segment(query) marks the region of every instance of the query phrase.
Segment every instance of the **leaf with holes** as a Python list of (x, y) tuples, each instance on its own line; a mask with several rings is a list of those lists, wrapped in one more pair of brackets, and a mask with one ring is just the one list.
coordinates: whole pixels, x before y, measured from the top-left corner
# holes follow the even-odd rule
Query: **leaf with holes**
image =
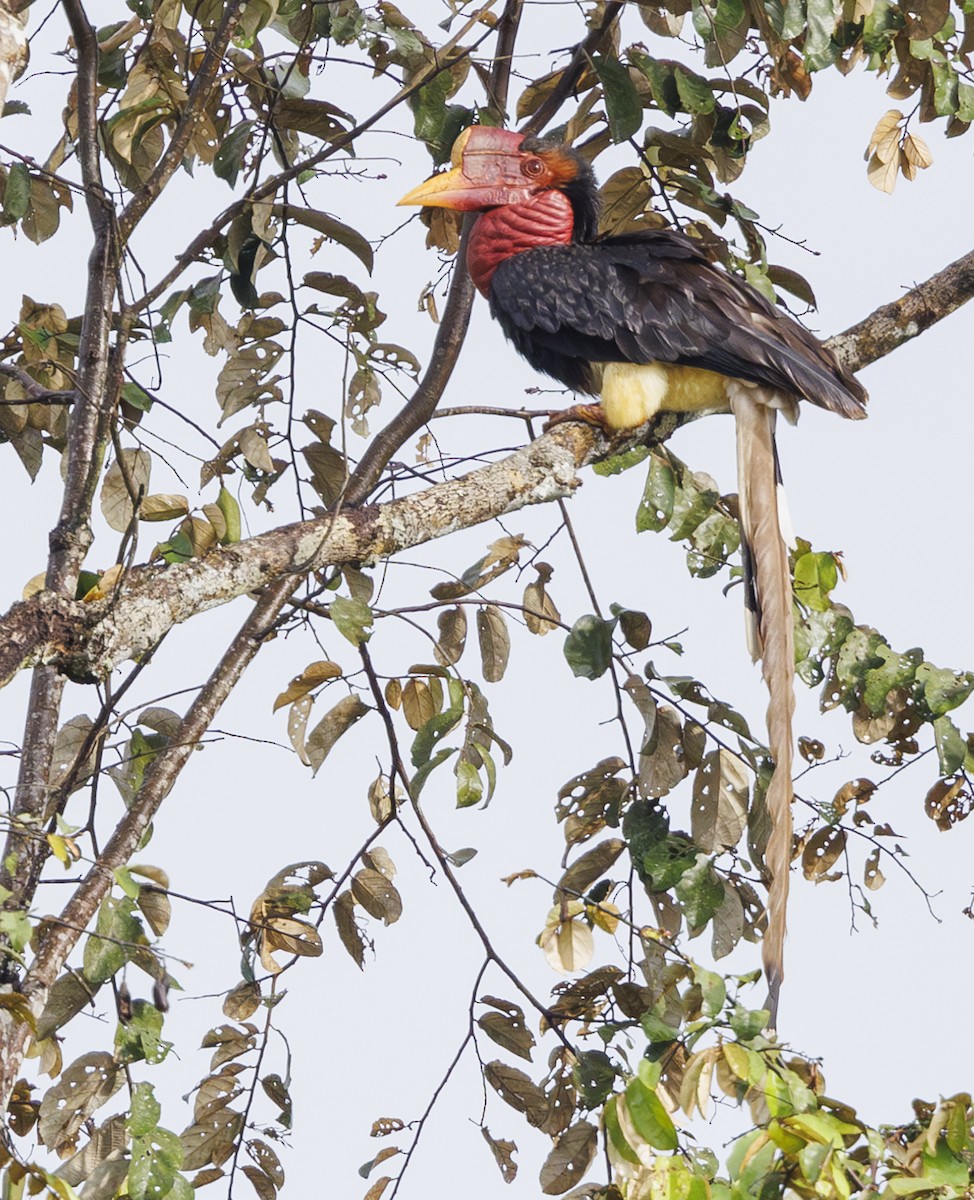
[(491, 996), (484, 996), (481, 1002), (492, 1006), (499, 1011), (484, 1013), (477, 1022), (481, 1029), (497, 1044), (524, 1059), (530, 1061), (532, 1050), (535, 1044), (534, 1036), (525, 1024), (523, 1011), (517, 1004)]
[(38, 1133), (42, 1143), (52, 1151), (70, 1144), (92, 1113), (111, 1098), (123, 1083), (124, 1074), (120, 1065), (110, 1054), (103, 1052), (89, 1052), (76, 1060), (64, 1070), (58, 1082), (45, 1095), (40, 1104)]
[(846, 831), (838, 826), (827, 826), (814, 833), (806, 844), (802, 856), (803, 871), (806, 879), (819, 881), (830, 878), (828, 873), (844, 852), (847, 840)]

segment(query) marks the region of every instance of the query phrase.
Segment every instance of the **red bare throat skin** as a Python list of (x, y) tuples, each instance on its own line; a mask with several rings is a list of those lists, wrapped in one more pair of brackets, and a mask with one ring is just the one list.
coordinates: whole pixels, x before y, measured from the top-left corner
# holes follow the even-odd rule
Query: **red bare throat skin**
[(523, 202), (489, 209), (479, 216), (471, 232), (467, 253), (467, 265), (476, 287), (484, 296), (488, 294), (492, 275), (501, 262), (518, 253), (536, 247), (571, 243), (573, 228), (573, 213), (570, 201), (561, 191), (546, 190)]

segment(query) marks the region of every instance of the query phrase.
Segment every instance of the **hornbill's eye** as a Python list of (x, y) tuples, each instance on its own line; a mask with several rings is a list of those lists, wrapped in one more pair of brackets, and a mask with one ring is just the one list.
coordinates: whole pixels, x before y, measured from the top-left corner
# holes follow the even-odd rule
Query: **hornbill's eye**
[(521, 163), (521, 171), (526, 177), (536, 179), (542, 175), (545, 170), (545, 166), (541, 159), (536, 157), (529, 157)]

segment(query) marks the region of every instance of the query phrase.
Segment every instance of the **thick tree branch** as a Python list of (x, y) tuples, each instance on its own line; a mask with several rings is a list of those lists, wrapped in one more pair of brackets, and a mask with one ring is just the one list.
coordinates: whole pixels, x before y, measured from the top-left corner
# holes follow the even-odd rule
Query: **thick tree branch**
[[(137, 849), (149, 825), (188, 760), (257, 652), (298, 581), (292, 577), (279, 580), (260, 600), (184, 717), (169, 746), (158, 755), (147, 771), (142, 787), (95, 863), (64, 908), (60, 919), (52, 919), (42, 927), (39, 948), (21, 989), (38, 1016), (54, 980), (113, 883), (113, 871), (128, 862)], [(30, 1028), (25, 1021), (3, 1020), (0, 1014), (0, 1100), (4, 1108), (19, 1071)]]
[(917, 336), (974, 297), (974, 251), (971, 251), (895, 301), (877, 309), (862, 321), (825, 342), (850, 370), (856, 371), (887, 355), (901, 345)]
[[(608, 442), (592, 427), (571, 423), (560, 425), (501, 461), (401, 499), (288, 525), (185, 563), (165, 567), (143, 566), (129, 570), (113, 597), (88, 606), (45, 592), (14, 606), (0, 621), (0, 684), (25, 667), (46, 662), (79, 679), (98, 678), (129, 657), (143, 653), (171, 628), (204, 611), (286, 579), (294, 581), (326, 565), (373, 561), (528, 506), (567, 496), (579, 485), (579, 469), (640, 442), (664, 442), (687, 418), (667, 413), (650, 427)], [(885, 306), (829, 343), (844, 344), (851, 361), (868, 362), (885, 346), (894, 347), (912, 333), (887, 334), (891, 310), (912, 312), (924, 296), (922, 318), (928, 325), (964, 302), (974, 291), (971, 273), (973, 255), (957, 262), (891, 306)], [(935, 291), (938, 298), (935, 308), (929, 298)]]

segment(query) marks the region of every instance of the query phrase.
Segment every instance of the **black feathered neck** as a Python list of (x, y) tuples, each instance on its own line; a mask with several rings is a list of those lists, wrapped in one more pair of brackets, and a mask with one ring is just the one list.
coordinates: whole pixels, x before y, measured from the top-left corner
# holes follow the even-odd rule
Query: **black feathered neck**
[(555, 150), (564, 157), (572, 160), (576, 167), (575, 177), (559, 187), (571, 204), (574, 218), (572, 240), (579, 243), (591, 243), (597, 238), (601, 203), (596, 179), (591, 166), (578, 151), (566, 145), (539, 139), (524, 139), (521, 150), (541, 154)]

